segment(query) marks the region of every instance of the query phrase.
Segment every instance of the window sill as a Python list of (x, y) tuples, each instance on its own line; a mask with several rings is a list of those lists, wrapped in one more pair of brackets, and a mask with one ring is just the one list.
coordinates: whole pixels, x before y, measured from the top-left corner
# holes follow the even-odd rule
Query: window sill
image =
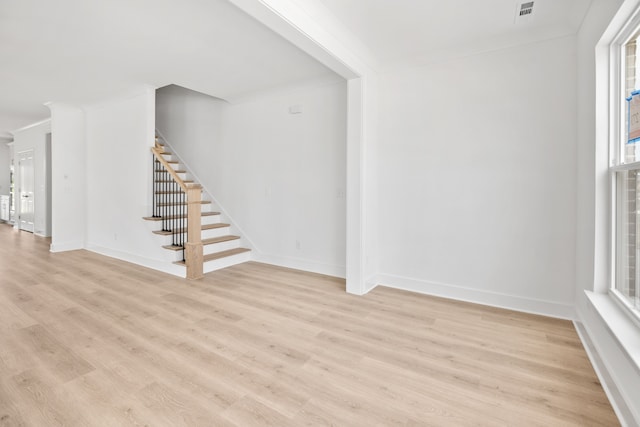
[(626, 355), (635, 367), (640, 375), (640, 329), (630, 317), (609, 294), (604, 294), (596, 293), (589, 291), (585, 291), (586, 296), (596, 310), (611, 334), (616, 340)]

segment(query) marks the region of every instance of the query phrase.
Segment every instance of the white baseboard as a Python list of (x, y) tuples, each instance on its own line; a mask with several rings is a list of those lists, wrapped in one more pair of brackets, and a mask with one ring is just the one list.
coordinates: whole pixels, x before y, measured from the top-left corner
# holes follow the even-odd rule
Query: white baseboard
[(630, 421), (633, 417), (630, 410), (626, 404), (609, 370), (601, 357), (594, 344), (587, 329), (584, 324), (578, 321), (574, 321), (575, 328), (592, 365), (601, 384), (615, 412), (623, 426), (633, 426)]
[(378, 282), (377, 280), (378, 276), (374, 274), (363, 280), (363, 283), (351, 283), (347, 280), (346, 292), (353, 295), (360, 296), (366, 295), (368, 293), (378, 286)]
[(273, 255), (261, 254), (256, 251), (252, 252), (252, 260), (257, 262), (306, 271), (331, 276), (333, 277), (346, 278), (346, 268), (343, 266), (336, 266), (303, 259)]
[(573, 305), (565, 304), (498, 293), (468, 288), (391, 275), (382, 274), (377, 277), (378, 286), (382, 286), (463, 301), (547, 316), (572, 320), (576, 317)]
[(380, 282), (379, 277), (378, 275), (374, 275), (365, 280), (365, 286), (363, 295), (368, 293), (378, 286), (379, 282)]
[(55, 253), (75, 250), (79, 250), (84, 248), (84, 242), (77, 241), (75, 242), (52, 243), (50, 246), (50, 252)]
[(186, 276), (186, 270), (184, 267), (176, 265), (170, 262), (150, 259), (136, 255), (99, 246), (89, 245), (86, 250), (117, 259), (173, 275), (178, 277), (185, 278)]
[(578, 311), (579, 322), (575, 322), (578, 333), (601, 383), (620, 421), (623, 426), (635, 427), (640, 426), (640, 406), (636, 403), (640, 401), (640, 337), (637, 326), (613, 299), (611, 295), (585, 291), (586, 305)]

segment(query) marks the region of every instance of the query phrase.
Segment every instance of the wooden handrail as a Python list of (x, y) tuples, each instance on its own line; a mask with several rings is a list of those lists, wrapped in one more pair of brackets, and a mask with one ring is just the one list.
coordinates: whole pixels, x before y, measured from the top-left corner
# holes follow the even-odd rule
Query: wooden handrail
[(184, 254), (187, 276), (188, 279), (199, 279), (203, 277), (203, 246), (201, 238), (201, 185), (194, 183), (185, 183), (166, 160), (162, 155), (163, 151), (161, 147), (155, 146), (151, 150), (156, 160), (162, 164), (166, 170), (186, 194), (187, 210), (187, 237), (184, 246)]
[[(156, 147), (152, 147), (151, 150), (155, 157), (165, 168), (171, 175), (175, 181), (179, 184), (183, 191), (187, 192), (188, 188), (187, 183), (185, 183), (173, 169), (170, 165), (162, 155), (162, 150)], [(198, 186), (199, 188), (199, 184), (192, 184), (193, 187)]]

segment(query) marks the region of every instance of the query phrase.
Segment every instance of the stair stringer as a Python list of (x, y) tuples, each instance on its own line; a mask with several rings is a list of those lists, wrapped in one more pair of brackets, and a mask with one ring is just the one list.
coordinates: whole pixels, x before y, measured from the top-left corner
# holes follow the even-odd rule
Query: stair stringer
[[(247, 234), (237, 223), (230, 214), (226, 211), (222, 205), (213, 195), (206, 185), (182, 158), (172, 145), (168, 139), (164, 136), (160, 130), (156, 128), (156, 134), (161, 142), (166, 146), (182, 167), (186, 171), (187, 175), (191, 177), (200, 184), (206, 197), (205, 198), (213, 203), (212, 209), (221, 213), (221, 221), (230, 224), (230, 231), (240, 236), (240, 244), (252, 250), (242, 255), (233, 257), (243, 261), (247, 261), (254, 258), (252, 254), (256, 254), (259, 256), (261, 252), (254, 242), (249, 238)], [(205, 272), (211, 271), (231, 265), (237, 262), (219, 261), (212, 261), (211, 263), (216, 267), (207, 269), (205, 264)]]

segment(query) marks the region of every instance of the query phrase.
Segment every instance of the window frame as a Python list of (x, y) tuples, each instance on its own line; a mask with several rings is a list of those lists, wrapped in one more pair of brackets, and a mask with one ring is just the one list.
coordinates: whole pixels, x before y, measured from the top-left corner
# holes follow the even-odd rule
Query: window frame
[[(619, 221), (617, 208), (618, 204), (618, 190), (617, 177), (619, 172), (636, 170), (640, 171), (640, 161), (624, 163), (624, 153), (626, 129), (626, 109), (625, 84), (626, 56), (624, 52), (625, 46), (630, 40), (640, 32), (640, 7), (633, 14), (616, 35), (609, 46), (609, 116), (609, 152), (608, 167), (609, 189), (609, 273), (608, 294), (640, 329), (640, 307), (635, 307), (623, 293), (616, 289), (618, 265), (619, 260), (618, 256), (617, 227)], [(640, 283), (636, 282), (637, 291), (640, 287)], [(636, 299), (640, 297), (636, 295)]]

